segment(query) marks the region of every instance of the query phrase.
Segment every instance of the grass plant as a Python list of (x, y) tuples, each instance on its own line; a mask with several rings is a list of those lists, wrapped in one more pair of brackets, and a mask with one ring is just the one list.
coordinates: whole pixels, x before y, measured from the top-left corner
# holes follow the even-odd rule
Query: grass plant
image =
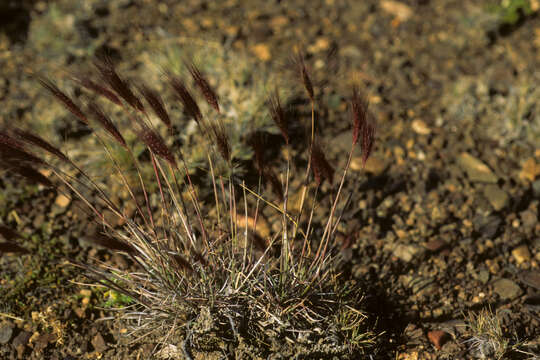
[[(93, 243), (124, 255), (130, 264), (128, 271), (96, 259), (91, 263), (71, 262), (86, 271), (88, 277), (105, 287), (118, 298), (129, 299), (119, 317), (129, 325), (131, 341), (151, 341), (157, 343), (157, 352), (190, 359), (192, 351), (221, 348), (221, 343), (248, 344), (262, 354), (273, 352), (301, 356), (332, 354), (345, 356), (360, 352), (372, 343), (373, 335), (365, 325), (360, 290), (342, 280), (337, 270), (339, 255), (335, 241), (339, 209), (345, 206), (342, 194), (354, 146), (361, 144), (364, 164), (373, 149), (375, 127), (368, 115), (367, 103), (355, 87), (350, 100), (353, 138), (345, 168), (336, 171), (327, 159), (315, 124), (317, 99), (304, 58), (298, 54), (295, 63), (311, 107), (311, 120), (306, 126), (284, 109), (279, 88), (268, 98), (269, 113), (284, 141), (273, 144), (271, 153), (260, 132), (246, 136), (253, 148), (255, 181), (235, 171), (236, 158), (231, 146), (230, 129), (224, 121), (223, 113), (232, 114), (230, 101), (222, 104), (207, 77), (192, 61), (182, 61), (191, 81), (175, 74), (165, 73), (166, 82), (185, 114), (194, 121), (205, 143), (207, 163), (197, 169), (210, 176), (211, 182), (206, 192), (184, 153), (171, 144), (159, 129), (163, 126), (174, 139), (176, 114), (158, 91), (143, 82), (132, 83), (119, 74), (113, 62), (106, 58), (95, 61), (95, 75), (74, 77), (85, 95), (78, 98), (70, 96), (45, 77), (37, 76), (39, 83), (83, 125), (91, 129), (121, 186), (128, 195), (128, 204), (118, 202), (103, 183), (96, 180), (57, 147), (29, 130), (10, 128), (0, 131), (0, 159), (3, 167), (25, 179), (81, 200), (96, 224), (97, 232), (87, 237)], [(306, 148), (304, 159), (307, 165), (300, 188), (292, 189), (292, 145)], [(104, 109), (104, 101), (116, 105), (130, 122), (120, 128)], [(264, 214), (273, 212), (279, 223), (269, 231), (261, 232)], [(305, 127), (307, 143), (303, 144), (289, 132), (293, 121), (295, 127)], [(1, 245), (0, 251), (25, 252), (13, 238)], [(300, 211), (290, 212), (290, 197), (295, 191), (301, 194)], [(321, 200), (318, 211), (327, 210), (325, 223), (313, 222), (316, 200)], [(134, 152), (126, 132), (146, 149), (142, 153)], [(283, 167), (276, 168), (277, 159), (269, 159), (269, 153), (284, 154)], [(129, 168), (138, 175), (135, 181), (125, 174)], [(119, 157), (112, 147), (121, 148), (127, 156)], [(208, 111), (200, 111), (199, 102), (207, 102)], [(326, 181), (330, 196), (321, 190)], [(43, 175), (40, 169), (47, 169), (51, 177)], [(177, 355), (172, 355), (171, 347), (178, 349)], [(141, 174), (153, 173), (152, 179)], [(113, 214), (114, 222), (105, 212)]]

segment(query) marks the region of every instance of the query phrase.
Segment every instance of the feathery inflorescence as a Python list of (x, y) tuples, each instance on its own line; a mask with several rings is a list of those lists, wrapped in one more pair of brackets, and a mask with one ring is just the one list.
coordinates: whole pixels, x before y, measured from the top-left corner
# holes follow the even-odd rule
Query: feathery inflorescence
[(375, 125), (371, 122), (367, 122), (363, 127), (362, 136), (362, 142), (361, 146), (362, 156), (362, 161), (364, 168), (368, 159), (371, 154), (373, 148), (375, 137)]
[(356, 145), (358, 143), (360, 136), (363, 132), (367, 122), (368, 101), (359, 94), (358, 88), (354, 85), (351, 101), (352, 115), (353, 121), (353, 145)]
[(88, 120), (86, 116), (82, 111), (79, 106), (53, 83), (49, 80), (38, 76), (38, 80), (42, 86), (46, 89), (65, 106), (65, 108), (73, 114), (86, 125), (88, 125)]
[(122, 147), (127, 148), (127, 144), (124, 138), (118, 129), (112, 121), (105, 114), (101, 108), (96, 102), (90, 101), (88, 104), (88, 111), (92, 114), (94, 118)]
[(107, 99), (117, 105), (122, 106), (121, 100), (116, 96), (114, 92), (110, 90), (105, 87), (98, 84), (91, 80), (86, 77), (75, 77), (74, 79), (82, 86), (87, 89), (106, 98)]
[(71, 162), (67, 156), (60, 150), (56, 147), (51, 144), (47, 141), (37, 135), (26, 130), (16, 128), (13, 130), (16, 136), (27, 143), (31, 144), (40, 148), (55, 156), (61, 160), (69, 163)]
[(323, 181), (326, 180), (331, 184), (333, 183), (334, 170), (330, 164), (327, 160), (318, 142), (314, 142), (312, 147), (311, 160), (312, 168), (315, 179), (318, 186), (320, 186)]
[(289, 144), (289, 138), (288, 119), (287, 115), (283, 109), (281, 105), (279, 94), (276, 89), (274, 93), (268, 99), (270, 112), (272, 119), (276, 125), (280, 130), (284, 139), (285, 139), (286, 144)]
[(133, 92), (130, 87), (127, 81), (121, 78), (115, 69), (110, 59), (104, 59), (101, 61), (95, 61), (94, 63), (100, 74), (103, 81), (115, 91), (117, 95), (124, 99), (128, 105), (137, 110), (143, 112), (145, 111), (144, 107), (142, 103)]
[(140, 85), (139, 90), (146, 100), (158, 118), (170, 129), (172, 128), (171, 120), (167, 111), (164, 103), (161, 97), (158, 92), (152, 89), (146, 85)]
[(312, 82), (305, 64), (303, 52), (297, 50), (294, 61), (298, 67), (302, 82), (307, 93), (309, 97), (312, 102), (315, 100), (314, 95), (314, 90)]
[(111, 236), (101, 233), (97, 233), (90, 236), (86, 237), (86, 241), (87, 240), (98, 245), (105, 247), (111, 250), (125, 252), (129, 254), (135, 254), (136, 250), (132, 246), (125, 242), (117, 239)]
[(210, 85), (206, 79), (196, 66), (192, 63), (186, 63), (187, 67), (194, 80), (195, 83), (201, 92), (208, 103), (219, 113), (220, 111), (219, 102), (216, 93)]
[(176, 167), (176, 162), (175, 158), (173, 154), (161, 136), (155, 131), (143, 123), (141, 122), (140, 124), (142, 128), (137, 134), (140, 140), (155, 154), (161, 157), (169, 162), (172, 166)]
[(182, 102), (185, 112), (191, 117), (200, 125), (202, 126), (202, 114), (199, 107), (197, 103), (193, 97), (187, 89), (180, 78), (170, 75), (169, 78), (170, 83), (180, 101)]

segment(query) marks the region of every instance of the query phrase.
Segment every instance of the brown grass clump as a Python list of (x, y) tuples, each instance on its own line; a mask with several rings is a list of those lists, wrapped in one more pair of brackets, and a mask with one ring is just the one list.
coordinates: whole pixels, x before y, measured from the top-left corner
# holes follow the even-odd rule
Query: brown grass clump
[[(187, 347), (204, 348), (215, 335), (234, 344), (251, 342), (266, 356), (273, 351), (302, 355), (327, 354), (352, 357), (372, 342), (372, 334), (364, 325), (365, 316), (357, 307), (360, 300), (360, 291), (341, 282), (336, 270), (339, 244), (335, 243), (336, 222), (333, 214), (342, 206), (341, 195), (354, 146), (360, 139), (365, 162), (372, 151), (374, 140), (374, 126), (367, 121), (367, 106), (353, 89), (353, 141), (348, 161), (342, 172), (337, 190), (333, 186), (336, 172), (325, 155), (315, 134), (315, 93), (303, 57), (298, 55), (299, 71), (312, 106), (311, 136), (304, 159), (308, 164), (301, 190), (291, 187), (292, 147), (301, 147), (289, 133), (290, 116), (284, 109), (277, 91), (269, 97), (269, 114), (285, 141), (286, 151), (286, 170), (276, 171), (278, 159), (268, 159), (269, 148), (279, 155), (282, 142), (267, 144), (260, 133), (248, 140), (254, 150), (257, 184), (235, 169), (237, 160), (231, 144), (230, 130), (223, 121), (217, 94), (205, 76), (191, 62), (186, 65), (195, 85), (210, 106), (203, 113), (185, 84), (177, 75), (167, 75), (166, 82), (182, 104), (185, 115), (196, 123), (205, 140), (207, 164), (197, 164), (197, 177), (188, 171), (189, 160), (183, 156), (159, 127), (165, 125), (171, 135), (180, 114), (169, 112), (160, 94), (143, 84), (137, 91), (161, 121), (153, 123), (142, 102), (131, 89), (135, 87), (120, 76), (108, 60), (95, 62), (98, 81), (91, 77), (75, 80), (83, 87), (118, 105), (129, 122), (127, 126), (107, 116), (97, 101), (89, 101), (84, 110), (49, 80), (38, 79), (42, 86), (89, 128), (96, 123), (130, 155), (122, 159), (109, 149), (107, 140), (94, 132), (118, 175), (137, 210), (133, 216), (127, 216), (106, 189), (73, 162), (58, 148), (28, 131), (14, 130), (15, 138), (8, 132), (0, 132), (0, 156), (3, 162), (12, 166), (15, 160), (25, 159), (24, 166), (16, 169), (21, 175), (60, 189), (56, 181), (38, 175), (37, 168), (46, 167), (70, 194), (81, 199), (95, 215), (100, 228), (88, 241), (127, 256), (134, 266), (129, 270), (113, 268), (109, 265), (95, 266), (73, 262), (87, 271), (89, 277), (133, 300), (133, 307), (122, 312), (121, 319), (130, 325), (134, 339), (158, 341), (163, 349), (184, 342), (178, 356), (190, 357)], [(325, 179), (332, 190), (331, 206), (327, 209), (325, 223), (313, 223), (315, 204), (322, 192), (320, 188)], [(50, 155), (65, 166), (75, 167), (80, 177), (70, 177), (53, 164), (28, 151), (27, 144), (42, 151), (41, 156)], [(144, 146), (147, 151), (137, 156), (125, 137), (129, 129), (135, 136), (136, 145)], [(301, 195), (300, 211), (290, 212), (289, 198), (297, 190)], [(126, 180), (125, 168), (135, 169), (140, 180), (137, 184)], [(111, 224), (103, 214), (107, 209), (122, 220), (118, 226)], [(303, 216), (304, 199), (313, 196), (308, 216)], [(210, 184), (200, 180), (200, 173), (209, 174)], [(150, 167), (153, 177), (143, 176), (144, 167)], [(277, 227), (266, 224), (268, 216), (278, 222)], [(154, 197), (147, 192), (149, 188), (157, 189)], [(10, 243), (4, 249), (19, 250)], [(272, 191), (263, 191), (265, 183)], [(300, 127), (303, 119), (295, 118)], [(143, 193), (144, 201), (135, 195)]]

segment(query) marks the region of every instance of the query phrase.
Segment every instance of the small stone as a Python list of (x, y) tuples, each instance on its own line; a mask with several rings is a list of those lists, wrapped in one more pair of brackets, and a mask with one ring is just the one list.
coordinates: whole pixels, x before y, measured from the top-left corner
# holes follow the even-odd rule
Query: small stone
[(484, 195), (494, 209), (494, 210), (499, 211), (507, 206), (509, 198), (508, 194), (504, 191), (500, 189), (496, 184), (490, 184), (485, 187), (484, 191)]
[(527, 262), (531, 260), (531, 254), (527, 246), (528, 245), (522, 245), (512, 250), (512, 254), (517, 263), (517, 264), (521, 264), (525, 262)]
[(429, 250), (433, 252), (435, 252), (439, 250), (445, 246), (446, 244), (446, 242), (438, 238), (433, 238), (435, 239), (430, 239), (424, 246)]
[(520, 217), (523, 225), (525, 229), (530, 229), (534, 228), (538, 221), (537, 218), (538, 218), (536, 212), (530, 209), (529, 209), (520, 213)]
[(432, 331), (428, 332), (427, 336), (430, 342), (434, 345), (437, 350), (440, 350), (441, 348), (444, 344), (449, 338), (449, 334), (441, 330), (434, 330), (436, 331)]
[(350, 169), (354, 171), (365, 171), (371, 173), (375, 175), (379, 175), (383, 173), (386, 169), (388, 165), (387, 163), (378, 157), (374, 156), (369, 157), (366, 163), (364, 168), (363, 165), (362, 158), (361, 156), (355, 157), (351, 160)]
[(100, 353), (104, 352), (107, 348), (107, 346), (102, 336), (98, 333), (92, 338), (91, 343), (95, 350), (95, 351)]
[(421, 251), (421, 248), (417, 245), (408, 245), (400, 244), (393, 250), (393, 255), (406, 262), (407, 262), (411, 261), (413, 257)]
[(71, 200), (71, 199), (63, 194), (59, 194), (56, 198), (55, 200), (55, 204), (60, 207), (64, 208), (68, 206), (70, 204)]
[(8, 343), (13, 333), (13, 328), (11, 324), (7, 323), (6, 323), (1, 326), (0, 327), (0, 344), (4, 344)]
[(270, 60), (271, 58), (271, 54), (268, 45), (264, 44), (257, 44), (251, 47), (251, 52), (260, 60), (266, 62)]
[(533, 193), (536, 198), (540, 198), (540, 179), (537, 180), (532, 183), (532, 185)]
[(476, 276), (478, 280), (479, 281), (484, 284), (485, 284), (489, 281), (490, 275), (489, 271), (483, 269), (479, 271), (478, 270), (477, 276)]
[(480, 160), (465, 152), (464, 152), (459, 155), (458, 159), (458, 163), (461, 168), (466, 172), (469, 178), (473, 182), (477, 182), (496, 183), (498, 180), (497, 176), (495, 175), (489, 167)]
[(397, 1), (385, 0), (380, 3), (382, 9), (386, 12), (392, 15), (397, 19), (402, 22), (407, 21), (413, 14), (412, 8), (404, 3)]
[(511, 300), (519, 296), (522, 292), (521, 288), (514, 281), (507, 279), (499, 279), (493, 282), (493, 286), (494, 292), (498, 294), (502, 299), (507, 300)]
[(537, 269), (533, 270), (527, 271), (520, 273), (519, 278), (521, 282), (538, 290), (540, 290), (540, 270)]
[(431, 129), (425, 124), (425, 122), (419, 119), (417, 119), (412, 122), (411, 126), (413, 130), (414, 131), (418, 134), (423, 135), (428, 135), (431, 133)]
[(519, 178), (523, 180), (533, 182), (538, 175), (540, 175), (540, 164), (536, 163), (535, 159), (534, 158), (530, 158), (524, 162), (522, 166), (522, 169), (519, 175)]

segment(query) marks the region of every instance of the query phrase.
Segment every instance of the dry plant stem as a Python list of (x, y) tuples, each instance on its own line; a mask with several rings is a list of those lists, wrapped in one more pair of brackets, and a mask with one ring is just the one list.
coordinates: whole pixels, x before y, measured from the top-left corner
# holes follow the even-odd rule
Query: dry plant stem
[(284, 285), (289, 274), (289, 264), (292, 259), (289, 258), (290, 254), (287, 223), (287, 219), (285, 214), (287, 214), (288, 196), (289, 179), (290, 163), (290, 148), (287, 144), (287, 167), (285, 183), (285, 187), (283, 203), (282, 232), (282, 244), (280, 261), (281, 263), (280, 267), (281, 275), (281, 283), (282, 291), (285, 291)]
[(210, 153), (208, 151), (207, 155), (210, 168), (212, 181), (215, 200), (217, 217), (217, 226), (220, 227), (221, 225), (221, 217), (219, 203), (219, 198), (217, 190), (217, 185), (216, 185), (214, 169), (212, 160), (211, 159)]
[[(322, 259), (324, 259), (326, 252), (329, 240), (332, 235), (331, 229), (333, 217), (339, 200), (344, 183), (352, 158), (354, 148), (354, 144), (353, 144), (349, 153), (348, 159), (342, 176), (339, 188), (334, 201), (333, 202), (332, 207), (325, 229), (320, 243), (313, 262), (312, 266), (317, 263)], [(320, 268), (318, 268), (317, 271), (318, 272)], [(320, 251), (322, 247), (322, 252)]]
[(312, 148), (314, 143), (315, 129), (315, 104), (314, 99), (311, 99), (311, 137), (308, 156), (308, 163), (304, 180), (300, 205), (299, 213), (296, 221), (297, 225), (294, 227), (293, 236), (292, 238), (295, 239), (296, 237), (298, 226), (299, 226), (307, 193), (308, 189), (307, 185), (311, 168)]

